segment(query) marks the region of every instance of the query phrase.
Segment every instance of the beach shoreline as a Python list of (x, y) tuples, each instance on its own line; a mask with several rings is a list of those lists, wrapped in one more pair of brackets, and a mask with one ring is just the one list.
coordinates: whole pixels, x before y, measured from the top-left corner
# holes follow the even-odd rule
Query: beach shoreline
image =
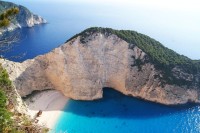
[(45, 90), (47, 91), (42, 91), (29, 97), (24, 100), (26, 104), (28, 107), (28, 113), (33, 119), (41, 109), (42, 113), (38, 118), (37, 116), (38, 124), (43, 125), (48, 128), (52, 131), (54, 131), (54, 127), (55, 127), (58, 120), (64, 109), (64, 108), (68, 101), (68, 98), (66, 97), (60, 92), (56, 90)]

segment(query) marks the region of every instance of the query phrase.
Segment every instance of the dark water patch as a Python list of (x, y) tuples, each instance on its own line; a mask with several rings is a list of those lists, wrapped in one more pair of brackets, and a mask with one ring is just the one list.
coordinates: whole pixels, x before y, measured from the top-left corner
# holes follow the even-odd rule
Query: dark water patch
[(200, 133), (200, 107), (196, 105), (191, 104), (182, 106), (167, 106), (146, 101), (137, 99), (132, 97), (126, 96), (114, 90), (109, 89), (105, 88), (104, 91), (104, 98), (99, 100), (91, 101), (80, 101), (70, 100), (66, 106), (64, 111), (55, 127), (55, 131), (65, 131), (71, 133), (119, 133), (161, 133), (181, 133), (185, 132)]
[(192, 104), (184, 105), (172, 106), (168, 106), (154, 103), (127, 96), (125, 96), (122, 94), (114, 90), (105, 88), (107, 89), (104, 89), (104, 95), (103, 99), (92, 101), (80, 101), (70, 100), (67, 105), (65, 111), (73, 113), (79, 115), (93, 117), (113, 117), (131, 119), (145, 119), (155, 117), (160, 117), (164, 115), (168, 115), (181, 112), (192, 108), (194, 108), (198, 105)]
[(67, 34), (68, 30), (63, 31), (65, 30), (60, 31), (60, 34), (58, 34), (59, 30), (58, 32), (54, 25), (46, 24), (40, 24), (42, 25), (37, 25), (31, 28), (26, 28), (18, 29), (13, 32), (8, 33), (6, 36), (9, 36), (13, 34), (18, 33), (20, 36), (18, 41), (13, 43), (12, 44), (12, 49), (11, 49), (8, 51), (0, 54), (7, 59), (14, 61), (21, 62), (27, 59), (31, 59), (39, 55), (44, 54), (48, 52), (57, 47), (65, 42), (65, 38), (68, 38), (69, 35)]

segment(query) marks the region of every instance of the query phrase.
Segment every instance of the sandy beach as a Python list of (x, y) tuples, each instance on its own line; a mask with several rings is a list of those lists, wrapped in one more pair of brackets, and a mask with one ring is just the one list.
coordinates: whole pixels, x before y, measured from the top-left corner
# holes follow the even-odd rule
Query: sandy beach
[(42, 115), (36, 119), (40, 120), (38, 122), (38, 123), (44, 125), (49, 128), (52, 129), (53, 129), (59, 117), (62, 112), (64, 107), (66, 104), (68, 100), (68, 98), (64, 96), (61, 92), (54, 90), (47, 90), (49, 91), (44, 91), (34, 94), (25, 100), (25, 102), (27, 105), (29, 109), (29, 113), (33, 119), (39, 111), (40, 110), (42, 110)]

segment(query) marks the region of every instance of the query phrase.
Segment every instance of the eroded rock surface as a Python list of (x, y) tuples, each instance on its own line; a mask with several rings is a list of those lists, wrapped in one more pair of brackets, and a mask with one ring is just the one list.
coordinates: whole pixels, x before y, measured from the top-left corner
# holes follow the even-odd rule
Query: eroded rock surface
[[(150, 62), (150, 57), (135, 45), (134, 44), (130, 44), (114, 35), (107, 35), (100, 33), (95, 33), (85, 38), (85, 43), (81, 43), (80, 36), (77, 37), (57, 48), (47, 54), (39, 56), (34, 59), (25, 61), (21, 63), (18, 63), (5, 60), (0, 60), (3, 67), (7, 69), (11, 79), (21, 96), (25, 96), (29, 94), (34, 90), (54, 89), (59, 90), (66, 96), (78, 100), (90, 100), (102, 98), (103, 94), (103, 87), (110, 87), (124, 94), (164, 104), (183, 104), (189, 102), (199, 102), (199, 92), (198, 87), (192, 86), (189, 87), (185, 85), (180, 86), (171, 84), (163, 83), (163, 75), (161, 71), (155, 67), (153, 63)], [(194, 75), (188, 75), (185, 73), (179, 72), (179, 68), (174, 68), (175, 75), (180, 76), (189, 80), (193, 80)], [(196, 80), (200, 80), (198, 76)]]

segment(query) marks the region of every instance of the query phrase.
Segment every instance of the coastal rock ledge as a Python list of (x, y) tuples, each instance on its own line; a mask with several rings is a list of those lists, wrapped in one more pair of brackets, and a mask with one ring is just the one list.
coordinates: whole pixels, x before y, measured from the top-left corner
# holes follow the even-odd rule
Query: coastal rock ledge
[(190, 102), (199, 103), (200, 99), (199, 87), (200, 75), (188, 73), (175, 65), (172, 69), (172, 74), (175, 78), (186, 82), (191, 81), (190, 85), (183, 84), (169, 83), (162, 77), (165, 77), (162, 68), (157, 67), (148, 54), (146, 53), (135, 44), (131, 44), (114, 34), (105, 32), (106, 33), (90, 30), (83, 31), (85, 35), (77, 35), (61, 46), (44, 55), (38, 56), (36, 58), (19, 63), (1, 59), (0, 62), (2, 65), (8, 72), (12, 81), (18, 92), (23, 97), (32, 93), (32, 91), (37, 90), (54, 89), (59, 90), (67, 97), (78, 100), (93, 100), (102, 98), (103, 94), (103, 88), (108, 87), (112, 88), (126, 95), (141, 98), (146, 100), (168, 105), (183, 104)]

